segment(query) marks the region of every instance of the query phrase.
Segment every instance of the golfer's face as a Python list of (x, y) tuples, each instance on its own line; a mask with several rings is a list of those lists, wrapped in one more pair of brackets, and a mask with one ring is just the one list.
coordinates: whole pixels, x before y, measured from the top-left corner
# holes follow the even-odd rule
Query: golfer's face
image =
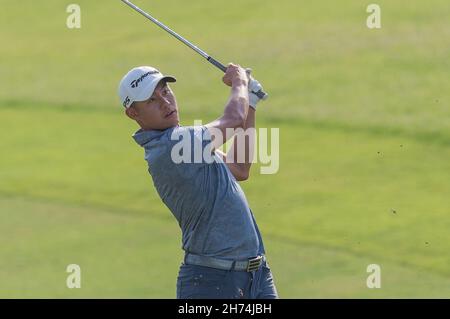
[(172, 91), (165, 82), (160, 82), (156, 88), (152, 96), (147, 101), (136, 102), (136, 107), (139, 112), (139, 119), (144, 123), (153, 129), (162, 130), (175, 126), (179, 124), (179, 119), (177, 105), (175, 97)]

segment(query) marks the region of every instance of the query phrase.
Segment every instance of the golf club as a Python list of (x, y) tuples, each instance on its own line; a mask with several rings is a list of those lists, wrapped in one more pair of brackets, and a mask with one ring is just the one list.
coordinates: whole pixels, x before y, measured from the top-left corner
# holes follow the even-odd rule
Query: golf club
[[(213, 58), (204, 51), (199, 48), (178, 34), (156, 19), (132, 3), (127, 0), (120, 0), (133, 9), (138, 12), (151, 21), (172, 35), (179, 40), (202, 56), (208, 61), (215, 66), (221, 70), (221, 71), (226, 72), (227, 67), (218, 61)], [(261, 90), (257, 92), (252, 92), (255, 94), (261, 99), (264, 100), (268, 98), (268, 94)]]

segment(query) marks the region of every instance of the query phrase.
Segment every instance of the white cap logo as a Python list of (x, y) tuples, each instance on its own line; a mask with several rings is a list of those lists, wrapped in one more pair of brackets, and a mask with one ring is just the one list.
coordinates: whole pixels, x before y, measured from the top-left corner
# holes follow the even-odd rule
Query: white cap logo
[(140, 82), (146, 77), (151, 74), (155, 74), (160, 73), (160, 72), (156, 70), (154, 71), (148, 72), (143, 75), (138, 79), (137, 80), (133, 80), (131, 83), (131, 87), (134, 88), (138, 87), (139, 83)]

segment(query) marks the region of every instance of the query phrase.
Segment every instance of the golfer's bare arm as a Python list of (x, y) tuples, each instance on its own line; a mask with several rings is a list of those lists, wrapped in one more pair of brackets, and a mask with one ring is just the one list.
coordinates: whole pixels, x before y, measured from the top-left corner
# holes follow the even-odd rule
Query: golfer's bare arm
[[(216, 150), (216, 153), (220, 155), (229, 168), (236, 180), (240, 181), (244, 181), (249, 178), (250, 170), (252, 163), (253, 152), (254, 146), (254, 131), (249, 131), (248, 130), (249, 134), (253, 134), (252, 137), (243, 135), (243, 132), (238, 132), (234, 137), (233, 143), (230, 149), (227, 154), (226, 154), (220, 150)], [(249, 108), (247, 117), (244, 123), (243, 129), (246, 131), (250, 128), (255, 128), (255, 117), (256, 113), (253, 108)], [(238, 157), (241, 152), (244, 152), (243, 156), (243, 161), (238, 161), (239, 157)], [(241, 145), (239, 145), (238, 138), (242, 134)]]
[[(251, 164), (250, 151), (252, 140), (246, 138), (244, 146), (238, 150), (237, 136), (234, 137), (233, 145), (227, 155), (217, 149), (233, 136), (228, 129), (235, 129), (240, 128), (244, 129), (254, 127), (255, 123), (255, 113), (253, 109), (249, 108), (248, 93), (248, 81), (246, 73), (244, 69), (236, 65), (230, 64), (223, 79), (224, 83), (232, 87), (230, 98), (225, 108), (223, 116), (216, 120), (206, 125), (210, 131), (212, 136), (212, 144), (214, 149), (221, 156), (235, 178), (240, 181), (248, 179)], [(241, 164), (237, 160), (239, 151), (245, 151), (245, 160)]]

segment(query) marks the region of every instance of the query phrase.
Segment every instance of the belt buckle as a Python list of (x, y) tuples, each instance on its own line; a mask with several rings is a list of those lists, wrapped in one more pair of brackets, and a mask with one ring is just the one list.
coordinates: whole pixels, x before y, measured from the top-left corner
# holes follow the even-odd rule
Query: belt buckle
[(248, 260), (247, 270), (245, 271), (250, 272), (257, 270), (260, 266), (262, 262), (262, 256), (259, 256)]

